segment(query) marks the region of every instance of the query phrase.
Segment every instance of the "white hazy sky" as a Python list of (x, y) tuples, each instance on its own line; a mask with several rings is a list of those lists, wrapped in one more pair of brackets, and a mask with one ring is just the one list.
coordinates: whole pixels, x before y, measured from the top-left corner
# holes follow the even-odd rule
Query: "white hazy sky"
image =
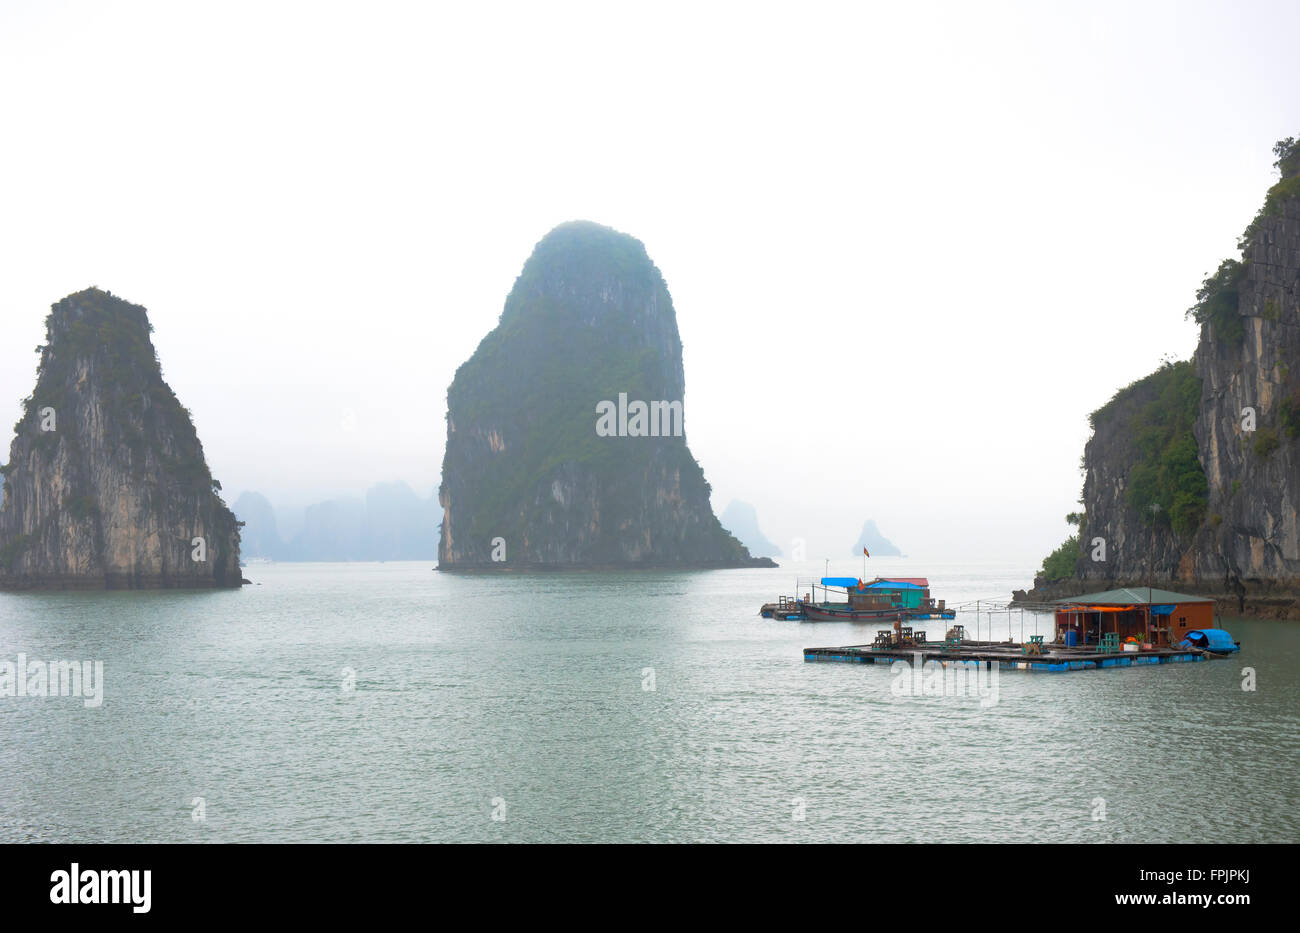
[(1227, 256), (1273, 181), (1271, 144), (1300, 130), (1300, 5), (1293, 3), (818, 4), (624, 3), (4, 3), (0, 5), (0, 408), (6, 432), (30, 388), (49, 304), (92, 283), (148, 307), (166, 378), (190, 409), (228, 501), (247, 488), (293, 506), (399, 478), (426, 492), (438, 483), (448, 382), (490, 328), (531, 246), (559, 221), (590, 218), (640, 237), (669, 282), (685, 347), (687, 435), (722, 509), (733, 496), (751, 502), (773, 541), (808, 540), (808, 558), (844, 557), (868, 515), (911, 556), (1038, 560), (1066, 535), (1089, 412), (1168, 355), (1189, 357), (1197, 334), (1182, 318), (1201, 278)]

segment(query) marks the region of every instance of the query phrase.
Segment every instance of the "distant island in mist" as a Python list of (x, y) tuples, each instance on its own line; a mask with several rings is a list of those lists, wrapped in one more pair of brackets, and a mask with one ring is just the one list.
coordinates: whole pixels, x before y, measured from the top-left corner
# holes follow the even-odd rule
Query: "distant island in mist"
[(720, 518), (721, 524), (745, 546), (753, 556), (770, 558), (783, 556), (781, 549), (764, 535), (760, 528), (756, 510), (750, 503), (732, 499)]
[(241, 551), (245, 558), (284, 561), (365, 561), (432, 560), (436, 557), (438, 530), (442, 512), (433, 493), (421, 498), (406, 482), (390, 482), (373, 485), (362, 497), (339, 497), (314, 504), (300, 510), (278, 509), (264, 496), (254, 491), (243, 492), (231, 506), (238, 519), (243, 522)]
[(901, 550), (881, 533), (873, 519), (868, 519), (864, 524), (861, 532), (850, 552), (855, 556), (861, 555), (864, 548), (868, 549), (871, 556), (881, 557), (892, 556), (904, 556)]

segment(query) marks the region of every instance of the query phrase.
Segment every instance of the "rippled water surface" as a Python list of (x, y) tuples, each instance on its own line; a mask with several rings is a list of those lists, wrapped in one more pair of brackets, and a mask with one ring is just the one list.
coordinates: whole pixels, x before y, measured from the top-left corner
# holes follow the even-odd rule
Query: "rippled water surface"
[[(576, 574), (464, 577), (431, 572), (428, 564), (265, 564), (245, 571), (259, 583), (236, 592), (0, 594), (0, 659), (103, 660), (106, 698), (96, 710), (73, 698), (0, 697), (0, 739), (8, 765), (0, 776), (0, 840), (7, 841), (1197, 841), (1300, 841), (1300, 624), (1223, 619), (1245, 650), (1236, 659), (1196, 664), (1062, 674), (1001, 673), (996, 704), (982, 706), (978, 697), (895, 697), (888, 667), (804, 663), (801, 648), (869, 642), (877, 626), (763, 620), (755, 613), (762, 602), (794, 591), (795, 569), (641, 574)], [(994, 565), (921, 565), (873, 560), (872, 573), (929, 575), (934, 595), (955, 603), (979, 597), (1002, 599), (1033, 576), (1029, 568)], [(1033, 616), (994, 616), (994, 635), (1033, 633)], [(1254, 667), (1259, 689), (1242, 691), (1242, 667)], [(194, 820), (195, 798), (203, 798), (204, 821)], [(355, 690), (344, 689), (347, 668), (355, 672)], [(831, 572), (861, 573), (851, 561)]]

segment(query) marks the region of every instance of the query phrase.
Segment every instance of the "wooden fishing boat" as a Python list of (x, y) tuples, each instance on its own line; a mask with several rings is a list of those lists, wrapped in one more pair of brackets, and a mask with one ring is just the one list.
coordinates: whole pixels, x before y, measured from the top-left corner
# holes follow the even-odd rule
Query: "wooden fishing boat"
[(804, 619), (808, 621), (844, 621), (889, 622), (898, 621), (907, 617), (906, 611), (898, 608), (878, 609), (856, 609), (849, 606), (841, 606), (827, 603), (819, 605), (805, 604), (803, 608)]
[(928, 580), (924, 578), (880, 578), (864, 583), (861, 579), (842, 577), (822, 577), (820, 581), (806, 583), (797, 580), (797, 590), (806, 590), (803, 597), (780, 597), (776, 603), (767, 603), (760, 610), (760, 615), (766, 618), (806, 621), (843, 621), (873, 623), (886, 623), (916, 619), (955, 619), (955, 610), (947, 609), (943, 600), (930, 598)]

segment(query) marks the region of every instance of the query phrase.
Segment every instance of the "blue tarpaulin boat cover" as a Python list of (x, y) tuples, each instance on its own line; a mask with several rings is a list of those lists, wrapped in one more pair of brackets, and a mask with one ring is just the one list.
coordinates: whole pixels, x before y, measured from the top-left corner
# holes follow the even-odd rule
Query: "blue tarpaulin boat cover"
[(1228, 631), (1220, 629), (1189, 630), (1181, 644), (1182, 647), (1194, 647), (1219, 652), (1235, 652), (1239, 649)]
[(820, 584), (824, 586), (845, 587), (856, 587), (859, 582), (857, 578), (841, 577), (823, 577)]

